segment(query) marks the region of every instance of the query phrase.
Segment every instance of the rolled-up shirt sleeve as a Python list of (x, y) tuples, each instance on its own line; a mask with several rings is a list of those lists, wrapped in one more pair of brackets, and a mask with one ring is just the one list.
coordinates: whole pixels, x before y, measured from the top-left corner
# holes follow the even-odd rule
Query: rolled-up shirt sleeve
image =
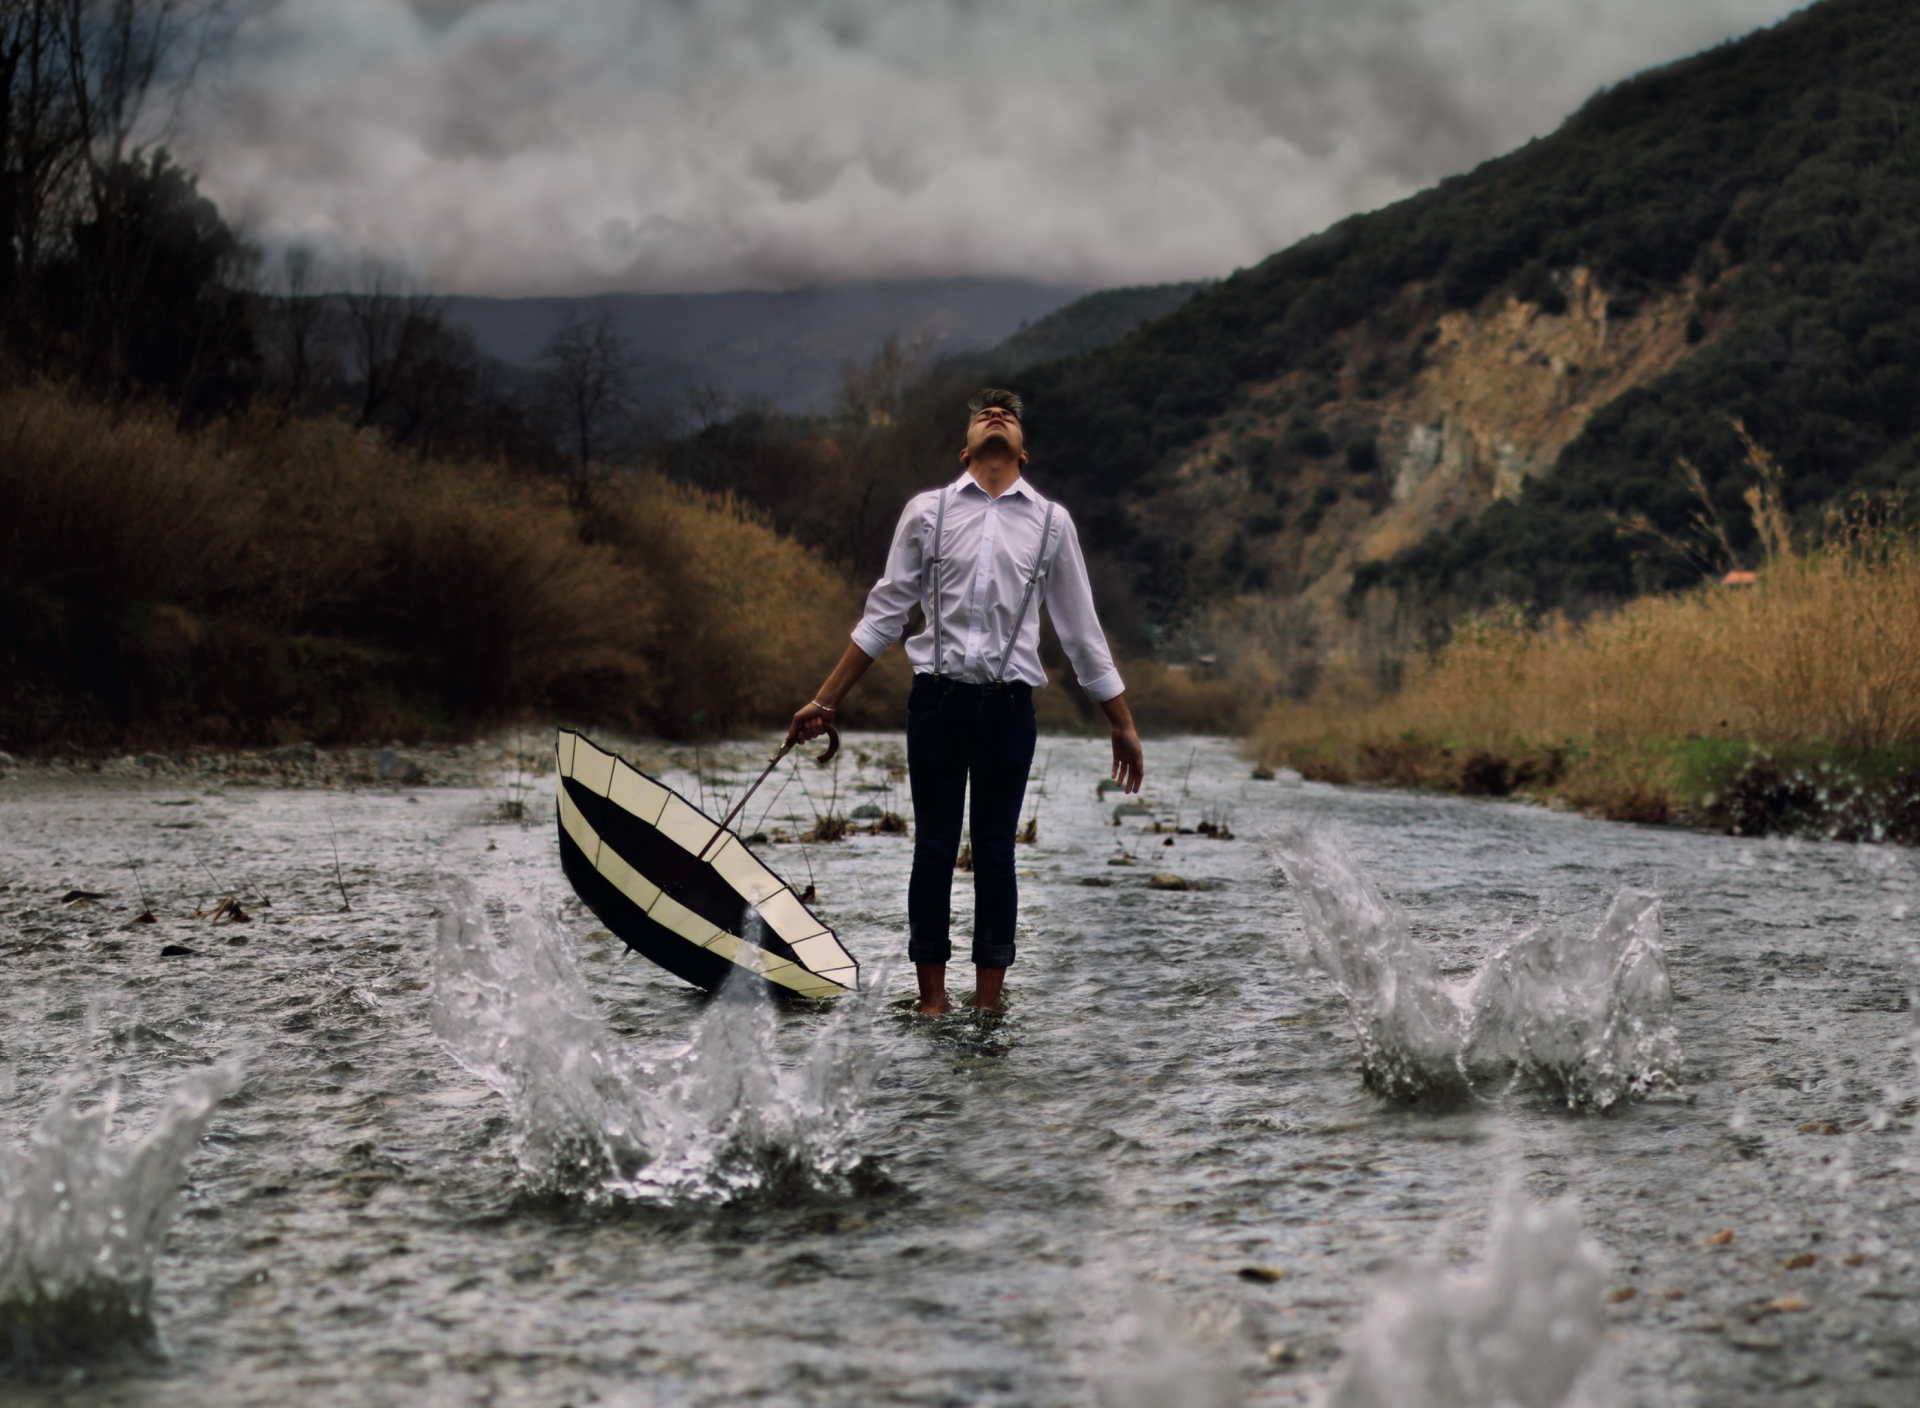
[(853, 642), (869, 657), (876, 659), (903, 636), (912, 607), (922, 599), (924, 563), (923, 535), (924, 495), (910, 500), (897, 525), (884, 571), (868, 594), (863, 616), (851, 634)]
[(1103, 703), (1124, 693), (1125, 684), (1113, 661), (1107, 642), (1099, 625), (1088, 574), (1074, 523), (1067, 516), (1060, 547), (1044, 586), (1044, 602), (1081, 688), (1096, 702)]

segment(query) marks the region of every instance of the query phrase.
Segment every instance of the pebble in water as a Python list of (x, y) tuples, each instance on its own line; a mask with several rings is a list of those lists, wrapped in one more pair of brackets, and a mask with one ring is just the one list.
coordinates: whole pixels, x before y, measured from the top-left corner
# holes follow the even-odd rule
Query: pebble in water
[(875, 989), (840, 1001), (799, 1069), (783, 1069), (775, 1059), (775, 1017), (762, 985), (743, 975), (714, 998), (682, 1053), (654, 1069), (629, 1060), (595, 1008), (556, 922), (532, 903), (511, 917), (504, 944), (496, 940), (477, 890), (463, 881), (454, 886), (439, 925), (432, 1018), (435, 1034), (454, 1059), (506, 1097), (513, 1122), (512, 1149), (526, 1191), (575, 1197), (588, 1201), (722, 1202), (757, 1196), (790, 1196), (857, 1186), (877, 1175), (858, 1148), (874, 1068), (867, 1033)]
[(1512, 1194), (1495, 1207), (1488, 1258), (1475, 1275), (1415, 1274), (1382, 1289), (1353, 1337), (1347, 1366), (1328, 1398), (1328, 1408), (1612, 1408), (1621, 1401), (1615, 1377), (1602, 1355), (1608, 1325), (1603, 1292), (1605, 1266), (1598, 1248), (1582, 1231), (1576, 1210), (1566, 1202), (1540, 1208)]
[(114, 1142), (111, 1137), (118, 1092), (112, 1086), (98, 1103), (84, 1110), (77, 1106), (84, 1079), (71, 1080), (54, 1099), (21, 1148), (0, 1145), (0, 1366), (21, 1369), (123, 1349), (151, 1350), (157, 1342), (150, 1311), (155, 1262), (172, 1219), (183, 1171), (218, 1103), (241, 1081), (238, 1065), (228, 1063), (196, 1071), (177, 1085), (142, 1139)]
[(1375, 1093), (1401, 1102), (1448, 1101), (1522, 1082), (1550, 1089), (1574, 1107), (1600, 1109), (1677, 1084), (1679, 1053), (1656, 898), (1630, 889), (1618, 894), (1598, 927), (1587, 936), (1535, 929), (1496, 949), (1469, 980), (1457, 983), (1441, 976), (1432, 952), (1412, 935), (1405, 912), (1387, 900), (1342, 843), (1325, 834), (1294, 830), (1277, 837), (1273, 853), (1299, 903), (1314, 957), (1348, 1003), (1361, 1045), (1363, 1081)]

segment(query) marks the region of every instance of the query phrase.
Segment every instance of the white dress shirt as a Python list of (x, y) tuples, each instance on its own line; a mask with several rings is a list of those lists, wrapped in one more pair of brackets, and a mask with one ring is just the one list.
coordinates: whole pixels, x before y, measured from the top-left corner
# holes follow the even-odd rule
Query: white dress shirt
[[(905, 645), (915, 673), (937, 673), (982, 684), (998, 676), (1040, 687), (1048, 682), (1039, 657), (1039, 609), (1044, 603), (1082, 689), (1098, 703), (1120, 695), (1125, 689), (1099, 625), (1085, 563), (1071, 518), (1063, 506), (1055, 505), (1041, 575), (1008, 652), (1009, 638), (1038, 554), (1049, 503), (1021, 477), (997, 498), (991, 498), (969, 472), (949, 485), (916, 495), (906, 506), (895, 532), (885, 571), (872, 589), (852, 640), (874, 659), (903, 635), (912, 606), (921, 605), (928, 624)], [(947, 500), (941, 536), (940, 602), (933, 604), (931, 560), (941, 497)], [(942, 661), (934, 661), (936, 613), (940, 623)]]

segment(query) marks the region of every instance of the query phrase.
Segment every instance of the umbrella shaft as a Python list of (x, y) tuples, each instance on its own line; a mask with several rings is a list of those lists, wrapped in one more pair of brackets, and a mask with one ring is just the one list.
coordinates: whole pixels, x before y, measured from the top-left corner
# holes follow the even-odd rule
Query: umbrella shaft
[(779, 750), (759, 776), (746, 791), (721, 823), (719, 829), (697, 858), (695, 864), (705, 860), (707, 852), (726, 831), (735, 818), (741, 813), (748, 801), (783, 759), (791, 745), (785, 745)]

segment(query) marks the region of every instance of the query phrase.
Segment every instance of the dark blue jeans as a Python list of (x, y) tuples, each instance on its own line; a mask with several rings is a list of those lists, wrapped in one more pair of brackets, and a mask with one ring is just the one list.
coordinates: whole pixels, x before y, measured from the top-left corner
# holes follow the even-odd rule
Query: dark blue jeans
[(915, 847), (909, 891), (909, 958), (913, 963), (943, 964), (951, 961), (951, 889), (969, 783), (972, 794), (970, 836), (974, 870), (975, 920), (972, 962), (984, 968), (1006, 968), (1014, 964), (1016, 914), (1015, 835), (1037, 739), (1031, 687), (1019, 681), (991, 687), (930, 675), (916, 675), (911, 693), (907, 731), (910, 783), (915, 813)]

